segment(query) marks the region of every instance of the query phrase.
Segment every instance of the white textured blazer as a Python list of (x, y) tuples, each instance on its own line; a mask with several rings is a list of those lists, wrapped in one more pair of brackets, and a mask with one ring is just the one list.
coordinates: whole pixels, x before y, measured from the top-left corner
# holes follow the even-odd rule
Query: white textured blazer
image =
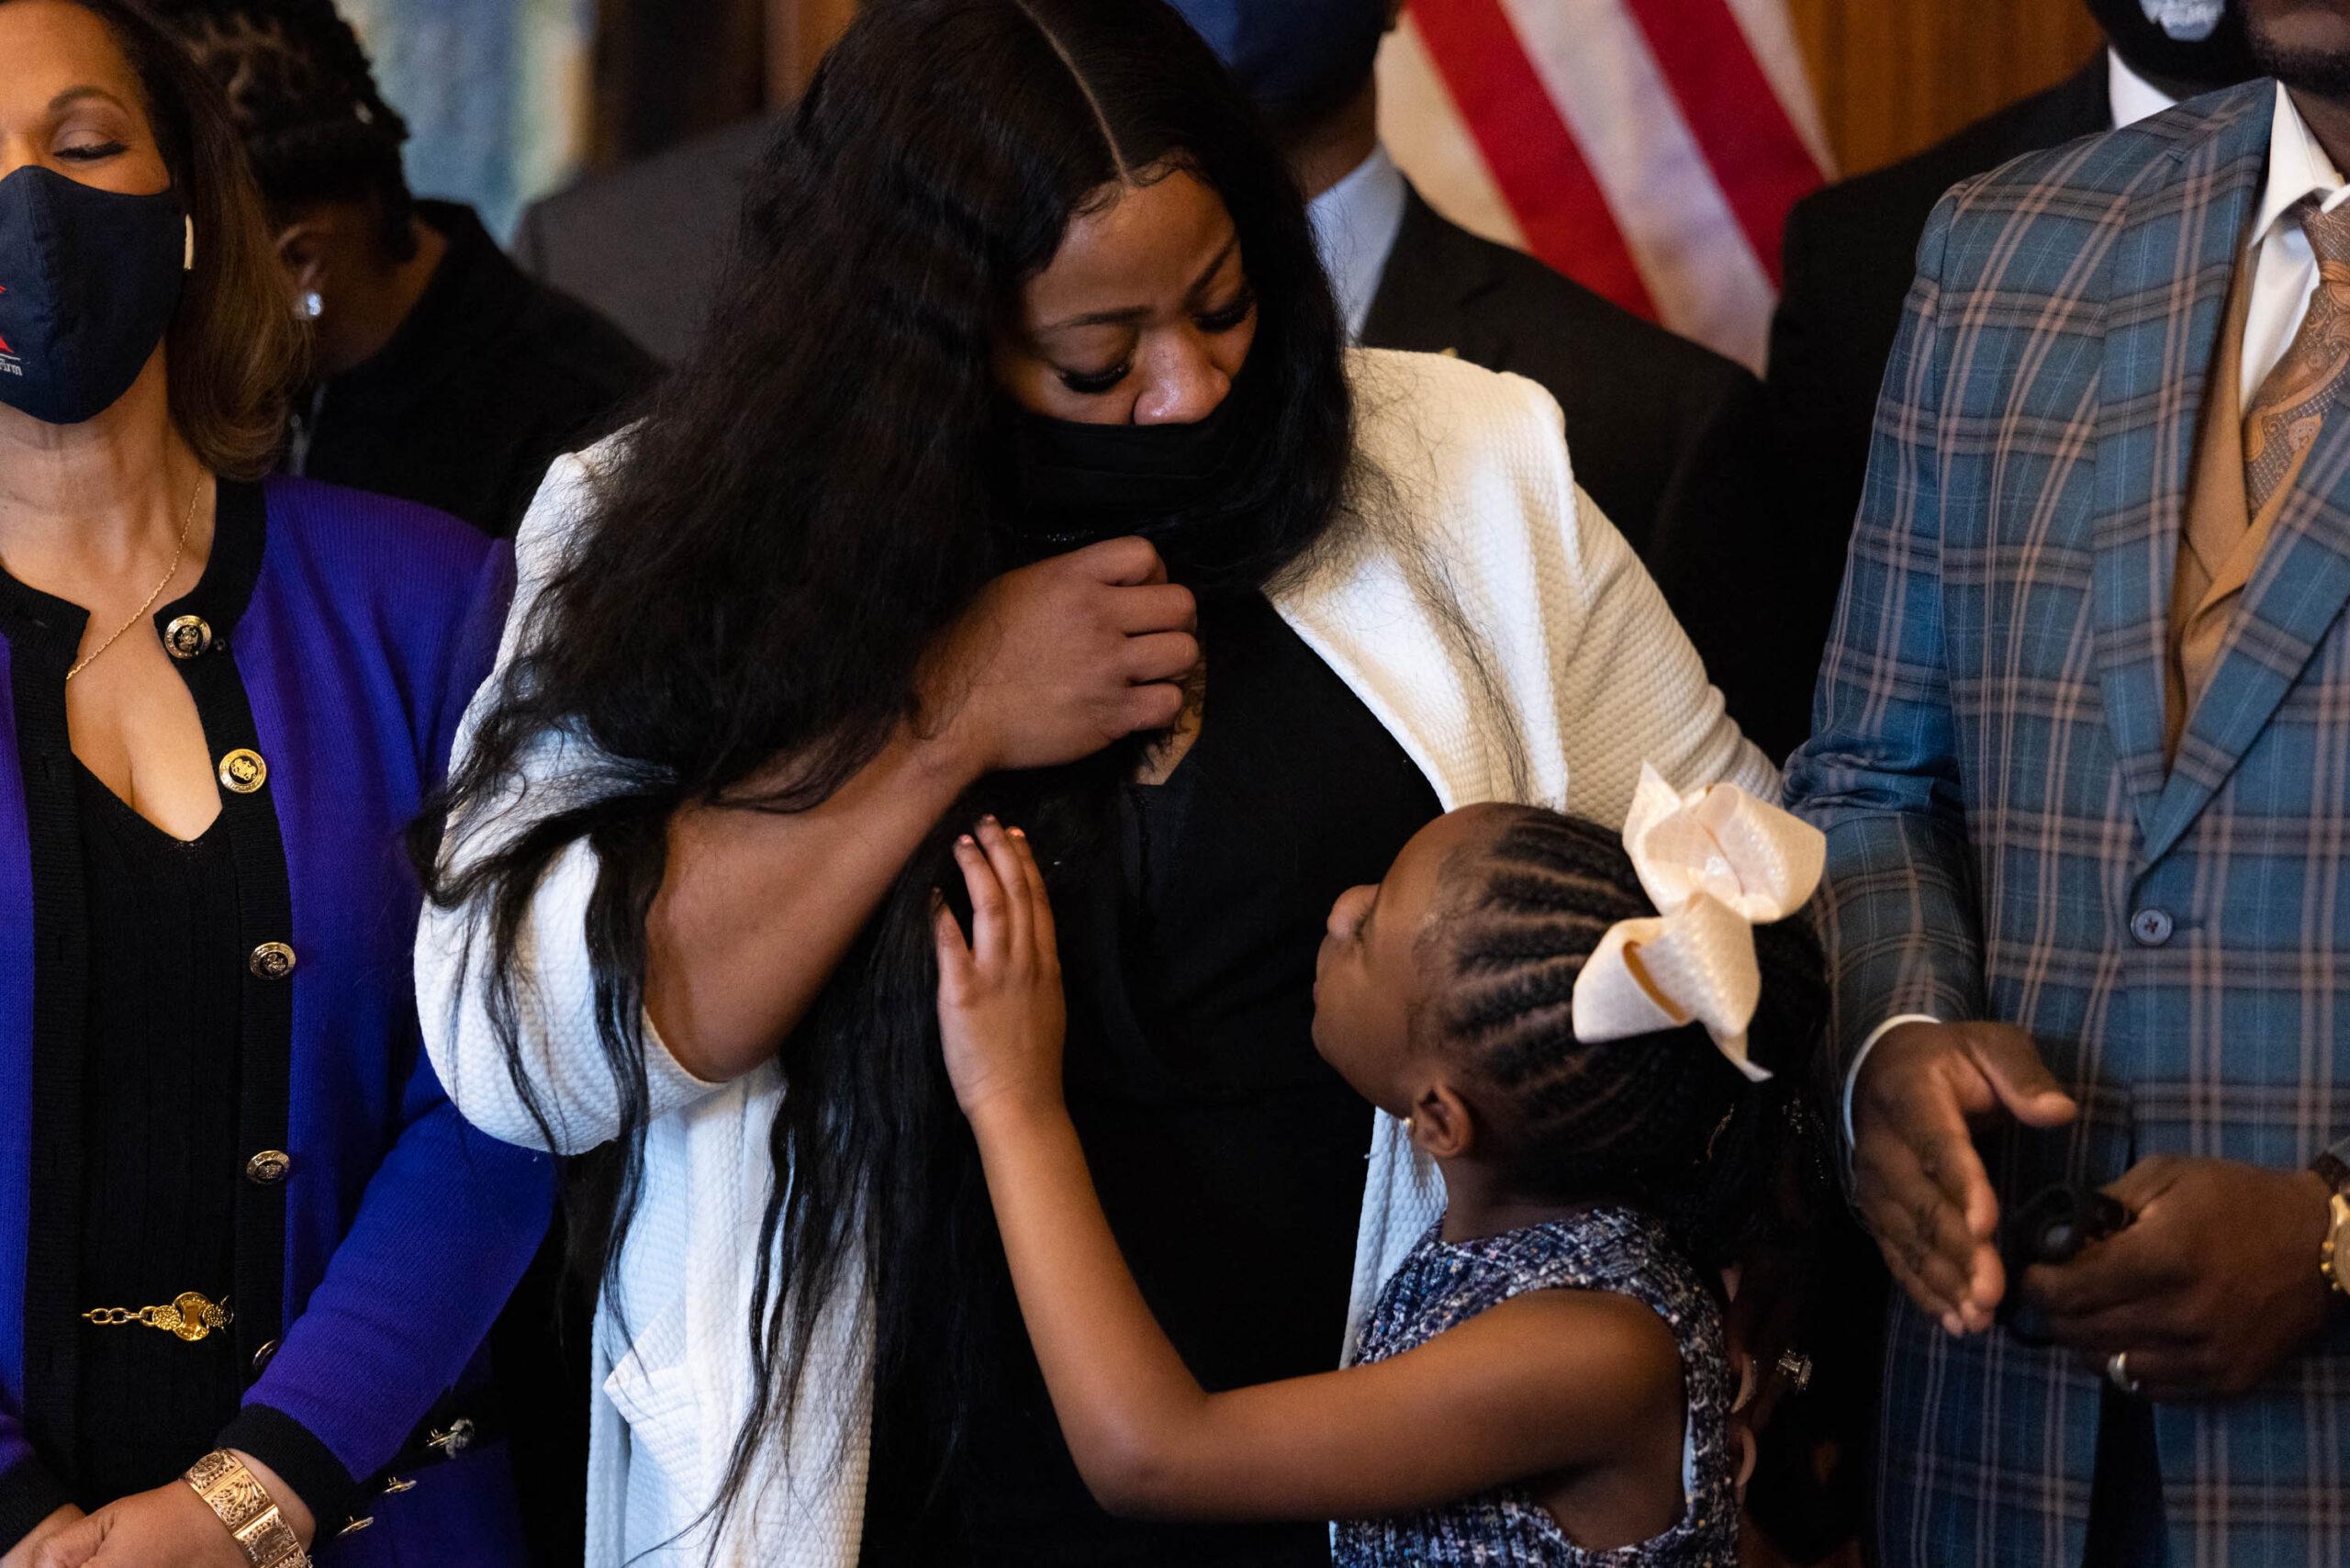
[[(1443, 807), (1518, 797), (1619, 824), (1645, 760), (1682, 789), (1724, 779), (1775, 800), (1777, 772), (1729, 721), (1694, 650), (1623, 539), (1574, 482), (1557, 404), (1534, 383), (1438, 356), (1352, 351), (1360, 449), (1389, 483), (1337, 536), (1271, 595), (1281, 615), (1361, 700), (1426, 774)], [(725, 1086), (695, 1081), (646, 1026), (651, 1105), (640, 1205), (595, 1331), (598, 1385), (590, 1464), (588, 1568), (700, 1558), (713, 1541), (705, 1511), (720, 1484), (751, 1393), (749, 1313), (757, 1227), (772, 1181), (767, 1133), (785, 1084), (773, 1065)], [(763, 1482), (718, 1532), (715, 1561), (731, 1568), (853, 1568), (861, 1534), (870, 1419), (863, 1302), (830, 1303), (792, 1431), (760, 1464)], [(561, 1153), (581, 1152), (614, 1137), (620, 1118), (596, 1033), (583, 917), (596, 875), (593, 850), (575, 844), (542, 881), (522, 934), (520, 1047)], [(502, 1139), (545, 1148), (488, 1022), (480, 974), (487, 942), (462, 912), (426, 911), (415, 972), (431, 1057), (452, 1099), (475, 1124)], [(1350, 1338), (1385, 1276), (1442, 1210), (1442, 1182), (1389, 1118), (1374, 1114), (1352, 1296)], [(556, 463), (518, 534), (519, 587), (501, 668), (583, 506), (591, 453)], [(453, 828), (448, 853), (465, 858), (585, 785), (579, 743), (555, 739), (533, 756), (521, 794)], [(1457, 630), (1473, 627), (1475, 657)]]

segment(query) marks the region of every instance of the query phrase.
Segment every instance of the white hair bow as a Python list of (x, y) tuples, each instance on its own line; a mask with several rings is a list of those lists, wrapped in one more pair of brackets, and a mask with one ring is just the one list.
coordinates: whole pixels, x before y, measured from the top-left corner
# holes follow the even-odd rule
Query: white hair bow
[(1621, 921), (1610, 929), (1576, 980), (1572, 999), (1572, 1023), (1577, 1037), (1588, 1042), (1618, 1039), (1702, 1022), (1724, 1056), (1752, 1081), (1772, 1076), (1748, 1060), (1746, 1035), (1760, 999), (1761, 979), (1752, 927), (1787, 918), (1804, 907), (1824, 868), (1825, 839), (1820, 831), (1733, 785), (1718, 783), (1683, 795), (1645, 765), (1622, 834), (1626, 850), (1659, 916)]

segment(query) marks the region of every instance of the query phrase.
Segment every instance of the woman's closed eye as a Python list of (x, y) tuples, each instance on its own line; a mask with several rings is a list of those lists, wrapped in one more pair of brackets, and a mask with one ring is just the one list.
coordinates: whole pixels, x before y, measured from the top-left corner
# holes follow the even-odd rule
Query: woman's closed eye
[[(1063, 386), (1081, 396), (1099, 396), (1112, 391), (1133, 372), (1132, 355), (1101, 371), (1085, 371), (1062, 368), (1058, 373)], [(1217, 309), (1197, 315), (1192, 319), (1202, 331), (1218, 336), (1237, 330), (1253, 317), (1258, 302), (1254, 289), (1244, 289), (1232, 302)]]
[(1196, 323), (1203, 330), (1219, 334), (1236, 330), (1248, 319), (1255, 310), (1258, 301), (1254, 289), (1244, 289), (1231, 303), (1216, 310), (1195, 317)]
[(1081, 395), (1093, 396), (1110, 392), (1131, 373), (1133, 361), (1129, 358), (1103, 371), (1090, 373), (1064, 369), (1059, 372), (1059, 378), (1069, 390)]
[(64, 160), (76, 162), (96, 162), (120, 155), (128, 151), (127, 145), (118, 140), (87, 140), (56, 148), (55, 156)]

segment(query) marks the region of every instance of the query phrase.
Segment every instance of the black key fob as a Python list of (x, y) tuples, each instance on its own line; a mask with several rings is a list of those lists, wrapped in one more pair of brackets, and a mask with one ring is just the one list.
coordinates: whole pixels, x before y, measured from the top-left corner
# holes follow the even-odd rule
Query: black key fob
[(2110, 1194), (2076, 1183), (2052, 1185), (2007, 1215), (2000, 1229), (1999, 1247), (2008, 1285), (1997, 1317), (2020, 1341), (2042, 1346), (2052, 1342), (2039, 1316), (2020, 1304), (2017, 1291), (2024, 1270), (2035, 1264), (2062, 1265), (2078, 1257), (2087, 1248), (2126, 1228), (2135, 1217), (2128, 1208)]

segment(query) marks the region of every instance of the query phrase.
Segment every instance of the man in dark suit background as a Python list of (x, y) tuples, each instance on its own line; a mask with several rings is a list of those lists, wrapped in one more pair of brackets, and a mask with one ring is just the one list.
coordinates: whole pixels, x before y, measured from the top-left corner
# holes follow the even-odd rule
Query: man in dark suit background
[(760, 118), (697, 138), (575, 185), (526, 208), (510, 244), (514, 258), (530, 274), (601, 312), (666, 364), (681, 358), (714, 291), (747, 181), (780, 122)]
[(2178, 101), (2257, 75), (2234, 0), (2085, 0), (2109, 44), (2070, 79), (1992, 114), (1908, 161), (1829, 186), (1796, 205), (1784, 232), (1782, 299), (1772, 330), (1766, 392), (1793, 547), (1805, 561), (1796, 613), (1807, 658), (1815, 667), (1824, 646), (1863, 485), (1877, 396), (1915, 267), (1915, 252), (1933, 205), (1947, 188), (2019, 156), (2149, 117)]
[[(1743, 367), (1626, 312), (1527, 255), (1472, 235), (1437, 214), (1401, 174), (1378, 140), (1373, 60), (1400, 0), (1174, 0), (1270, 115), (1311, 202), (1315, 229), (1350, 331), (1366, 345), (1448, 353), (1538, 381), (1561, 403), (1578, 480), (1657, 573), (1740, 722), (1768, 750), (1784, 755), (1806, 734), (1810, 670), (1796, 682), (1749, 655), (1735, 606), (1700, 617), (1683, 610), (1681, 581), (1703, 577), (1709, 543), (1729, 532), (1766, 532), (1762, 388)], [(610, 315), (656, 353), (673, 361), (691, 340), (730, 236), (744, 185), (774, 129), (764, 120), (703, 138), (539, 203), (523, 216), (514, 250), (526, 269)]]

